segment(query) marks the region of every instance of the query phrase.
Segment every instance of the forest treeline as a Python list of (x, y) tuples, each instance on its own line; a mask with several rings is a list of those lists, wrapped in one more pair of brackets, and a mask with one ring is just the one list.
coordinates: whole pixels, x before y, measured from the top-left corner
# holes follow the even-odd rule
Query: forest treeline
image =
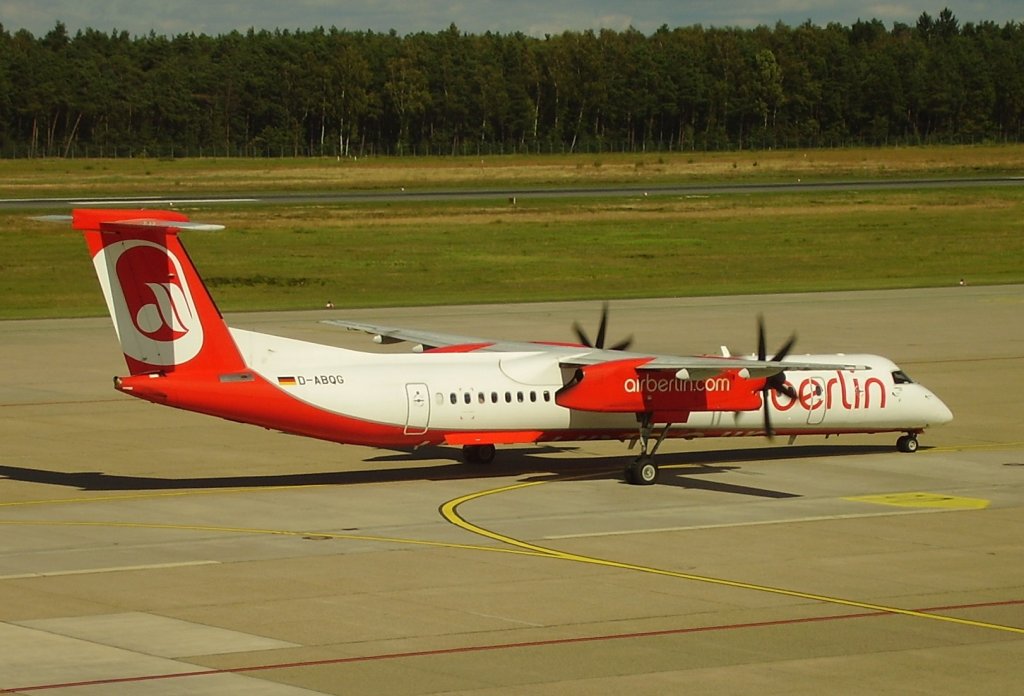
[(61, 22), (43, 36), (0, 28), (0, 156), (355, 156), (377, 154), (446, 154), (687, 150), (948, 142), (1021, 141), (1024, 136), (1024, 23), (960, 23), (948, 8), (933, 18), (925, 12), (914, 25), (873, 20), (841, 24), (741, 28), (663, 27), (649, 35), (633, 30), (570, 31), (540, 38), (518, 34), (465, 34), (454, 25), (436, 33), (399, 34), (337, 29), (233, 32), (225, 35), (129, 36), (128, 32), (87, 30), (71, 35)]

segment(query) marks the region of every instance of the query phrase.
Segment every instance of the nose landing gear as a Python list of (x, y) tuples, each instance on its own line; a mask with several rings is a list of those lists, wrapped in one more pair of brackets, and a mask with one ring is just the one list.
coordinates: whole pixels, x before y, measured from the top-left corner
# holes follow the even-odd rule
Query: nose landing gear
[(666, 437), (672, 424), (666, 423), (664, 428), (655, 441), (653, 447), (649, 447), (653, 426), (651, 413), (644, 413), (639, 416), (640, 424), (639, 431), (641, 447), (641, 452), (634, 460), (627, 465), (624, 474), (626, 482), (635, 485), (651, 485), (656, 482), (658, 475), (658, 468), (654, 461), (654, 455)]
[(918, 450), (919, 446), (916, 433), (909, 433), (898, 438), (896, 444), (898, 451), (905, 453), (913, 453)]
[(640, 455), (626, 466), (625, 473), (625, 480), (629, 483), (635, 485), (651, 485), (656, 482), (658, 475), (658, 469), (650, 455)]

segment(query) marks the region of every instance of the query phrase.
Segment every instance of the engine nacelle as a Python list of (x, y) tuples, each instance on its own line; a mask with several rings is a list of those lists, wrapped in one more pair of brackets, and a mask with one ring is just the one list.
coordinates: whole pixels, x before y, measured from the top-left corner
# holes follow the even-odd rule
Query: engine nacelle
[(698, 411), (751, 411), (761, 408), (760, 391), (764, 384), (764, 378), (743, 378), (738, 369), (724, 369), (716, 375), (703, 379), (679, 379), (673, 369), (661, 370), (641, 369), (650, 359), (630, 359), (610, 362), (579, 368), (573, 380), (557, 392), (555, 400), (561, 406), (583, 411), (648, 413), (657, 412), (688, 413)]

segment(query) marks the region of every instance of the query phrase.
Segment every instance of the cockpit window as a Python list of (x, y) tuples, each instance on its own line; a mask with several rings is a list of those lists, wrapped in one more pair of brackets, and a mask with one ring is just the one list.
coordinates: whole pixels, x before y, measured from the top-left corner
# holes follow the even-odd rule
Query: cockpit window
[(913, 380), (904, 372), (901, 370), (897, 370), (892, 372), (893, 379), (895, 384), (914, 384)]

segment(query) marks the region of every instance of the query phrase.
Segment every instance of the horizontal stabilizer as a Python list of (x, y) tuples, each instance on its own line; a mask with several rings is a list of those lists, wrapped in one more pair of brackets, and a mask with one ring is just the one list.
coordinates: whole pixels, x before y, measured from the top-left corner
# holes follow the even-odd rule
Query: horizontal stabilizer
[(118, 220), (115, 224), (121, 227), (138, 227), (142, 228), (158, 226), (159, 227), (172, 227), (180, 230), (203, 231), (220, 231), (225, 229), (225, 225), (187, 221), (170, 221), (152, 218), (139, 218), (128, 220)]
[[(141, 228), (154, 227), (170, 227), (181, 230), (204, 231), (220, 231), (226, 229), (223, 225), (157, 217), (143, 217), (124, 219), (118, 217), (124, 211), (113, 211), (109, 220), (104, 219), (103, 209), (89, 211), (87, 221), (94, 224), (97, 220), (100, 225), (116, 224), (123, 227), (137, 227)], [(53, 223), (70, 223), (76, 221), (72, 215), (45, 215), (32, 217), (34, 221)], [(83, 229), (87, 226), (79, 224), (78, 229)], [(82, 220), (84, 216), (80, 215), (78, 220)], [(145, 211), (132, 211), (138, 213)]]

